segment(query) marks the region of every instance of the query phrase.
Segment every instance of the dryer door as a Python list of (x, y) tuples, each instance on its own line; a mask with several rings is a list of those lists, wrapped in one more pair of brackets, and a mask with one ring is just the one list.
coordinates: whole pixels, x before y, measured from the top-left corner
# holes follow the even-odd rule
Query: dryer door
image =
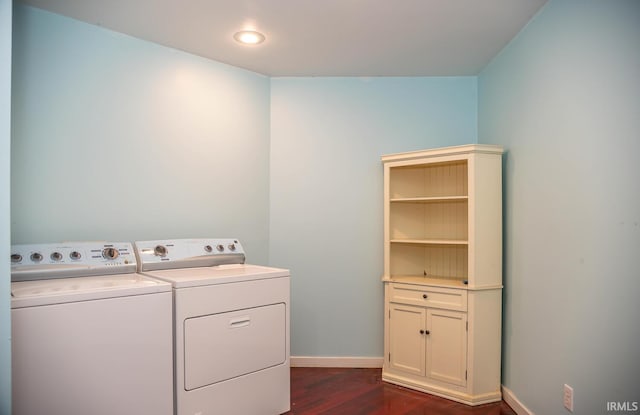
[(185, 390), (191, 390), (282, 364), (286, 361), (286, 307), (284, 303), (270, 305), (221, 313), (186, 319), (184, 323), (184, 346)]

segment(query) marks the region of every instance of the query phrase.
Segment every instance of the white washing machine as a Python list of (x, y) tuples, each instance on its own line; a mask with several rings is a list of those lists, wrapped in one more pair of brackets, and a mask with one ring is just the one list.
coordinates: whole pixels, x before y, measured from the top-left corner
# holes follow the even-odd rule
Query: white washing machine
[(170, 282), (173, 286), (174, 297), (175, 399), (177, 415), (275, 415), (290, 411), (290, 382), (289, 317), (290, 275), (289, 270), (245, 264), (245, 256), (240, 242), (232, 239), (185, 239), (135, 242), (140, 272), (151, 277)]
[(12, 399), (13, 415), (169, 415), (173, 413), (172, 324), (172, 296), (170, 284), (137, 274), (133, 246), (129, 243), (66, 243), (62, 244), (13, 245), (11, 253), (12, 383)]

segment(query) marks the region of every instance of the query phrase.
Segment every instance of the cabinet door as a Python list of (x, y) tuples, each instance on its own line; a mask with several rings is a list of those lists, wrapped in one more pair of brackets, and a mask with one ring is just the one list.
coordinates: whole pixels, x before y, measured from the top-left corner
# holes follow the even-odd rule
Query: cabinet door
[(425, 351), (426, 339), (424, 334), (426, 317), (426, 310), (423, 308), (391, 303), (389, 308), (390, 312), (389, 317), (389, 364), (391, 368), (404, 371), (416, 375), (424, 376), (425, 372)]
[(436, 309), (427, 309), (426, 315), (428, 332), (426, 345), (427, 351), (426, 374), (430, 378), (462, 386), (466, 386), (467, 354), (467, 313)]

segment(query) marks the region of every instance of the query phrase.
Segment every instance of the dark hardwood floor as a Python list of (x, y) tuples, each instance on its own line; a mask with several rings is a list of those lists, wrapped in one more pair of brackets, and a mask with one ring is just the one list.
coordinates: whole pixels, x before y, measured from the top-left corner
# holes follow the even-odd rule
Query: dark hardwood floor
[(286, 414), (297, 415), (325, 414), (330, 415), (441, 415), (515, 415), (514, 411), (504, 402), (500, 402), (472, 407), (442, 398), (382, 382), (380, 369), (313, 368), (291, 368), (291, 411)]

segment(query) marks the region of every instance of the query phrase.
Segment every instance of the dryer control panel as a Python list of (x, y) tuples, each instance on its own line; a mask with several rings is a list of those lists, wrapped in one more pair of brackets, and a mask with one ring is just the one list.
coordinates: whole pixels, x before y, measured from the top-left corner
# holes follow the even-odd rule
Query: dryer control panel
[(229, 238), (204, 238), (200, 239), (184, 239), (141, 241), (135, 241), (135, 249), (140, 271), (211, 266), (227, 264), (241, 264), (245, 262), (245, 254), (241, 244), (237, 239)]
[(69, 242), (67, 243), (32, 244), (12, 245), (10, 260), (12, 281), (17, 281), (102, 275), (108, 275), (135, 272), (137, 267), (136, 260), (132, 244), (128, 242)]

